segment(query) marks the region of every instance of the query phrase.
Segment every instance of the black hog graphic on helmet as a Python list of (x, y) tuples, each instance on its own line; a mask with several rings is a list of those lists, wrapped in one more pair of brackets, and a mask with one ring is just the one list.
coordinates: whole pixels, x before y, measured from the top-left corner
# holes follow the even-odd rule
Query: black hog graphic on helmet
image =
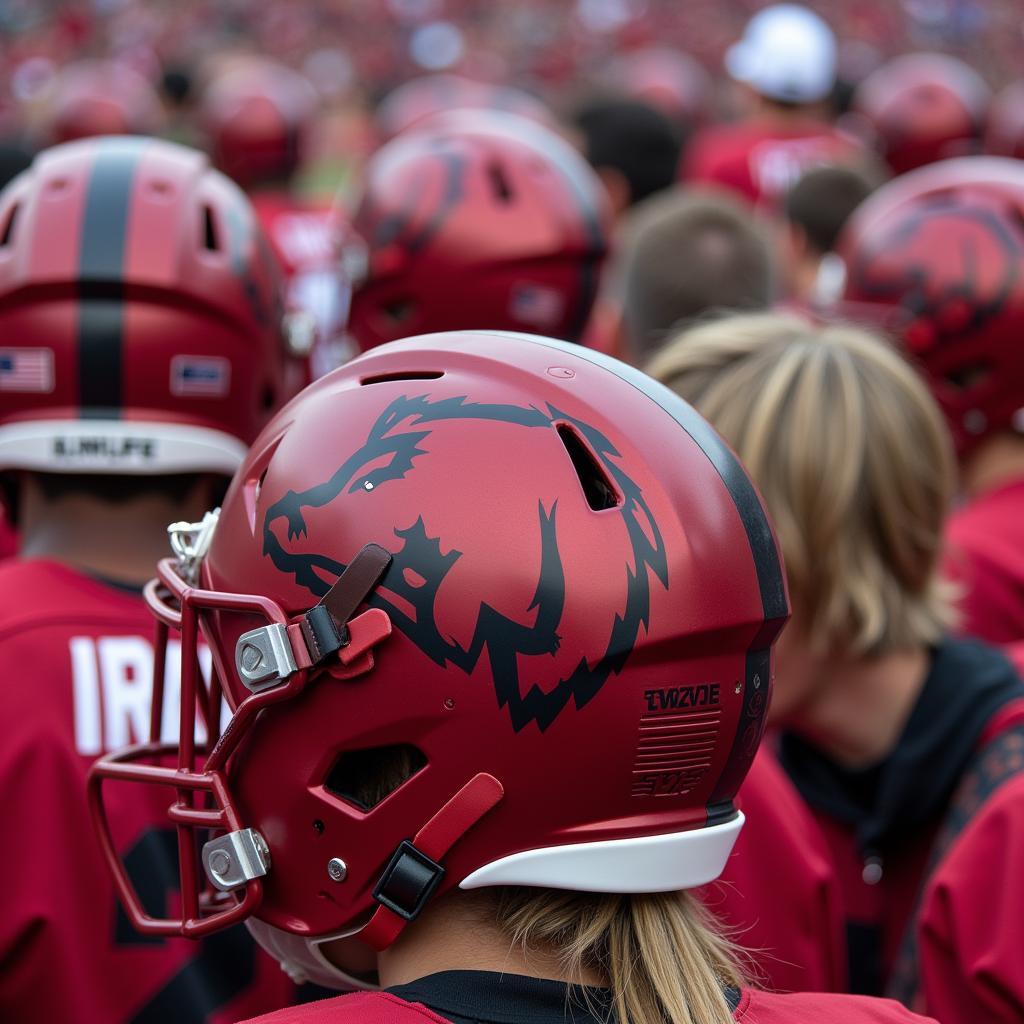
[(473, 403), (464, 396), (433, 401), (426, 396), (401, 397), (391, 402), (372, 427), (368, 437), (327, 481), (301, 492), (289, 491), (267, 508), (263, 524), (263, 551), (278, 568), (319, 599), (347, 565), (326, 554), (294, 550), (290, 541), (307, 535), (307, 513), (339, 499), (343, 494), (372, 490), (388, 480), (398, 480), (415, 471), (416, 461), (431, 456), (423, 444), (431, 434), (431, 424), (456, 421), (486, 421), (509, 424), (528, 430), (555, 430), (558, 424), (571, 424), (585, 440), (623, 500), (607, 514), (618, 516), (624, 528), (632, 563), (623, 566), (623, 607), (609, 624), (604, 653), (591, 665), (585, 657), (563, 678), (544, 690), (534, 684), (522, 692), (519, 657), (557, 652), (560, 626), (565, 608), (567, 584), (556, 532), (558, 501), (538, 503), (535, 513), (541, 554), (536, 589), (528, 611), (534, 613), (532, 621), (515, 621), (485, 601), (480, 604), (471, 638), (465, 647), (442, 631), (438, 619), (438, 596), (442, 585), (461, 557), (457, 537), (433, 537), (422, 515), (412, 514), (408, 526), (394, 528), (393, 561), (380, 588), (396, 597), (392, 600), (379, 590), (370, 597), (370, 604), (387, 612), (394, 624), (428, 657), (439, 665), (452, 664), (469, 675), (486, 649), (499, 707), (507, 708), (516, 732), (533, 722), (544, 731), (571, 702), (582, 709), (612, 676), (622, 670), (635, 644), (640, 628), (649, 622), (651, 576), (668, 588), (667, 560), (663, 539), (639, 486), (619, 467), (617, 450), (602, 433), (556, 409)]
[(1024, 256), (1018, 242), (995, 212), (979, 204), (970, 208), (957, 199), (940, 196), (919, 203), (911, 215), (896, 221), (890, 232), (883, 232), (871, 247), (861, 253), (851, 269), (851, 285), (858, 298), (900, 306), (904, 323), (929, 324), (924, 346), (972, 332), (1000, 313), (1013, 291)]

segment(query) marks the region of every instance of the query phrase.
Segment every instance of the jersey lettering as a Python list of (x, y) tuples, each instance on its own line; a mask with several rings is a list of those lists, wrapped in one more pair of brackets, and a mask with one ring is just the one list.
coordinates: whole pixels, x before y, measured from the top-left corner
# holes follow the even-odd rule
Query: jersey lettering
[(750, 166), (753, 179), (762, 195), (782, 196), (810, 167), (829, 163), (830, 147), (828, 141), (818, 138), (789, 140), (770, 140), (755, 147), (750, 154)]
[(75, 637), (70, 640), (74, 714), (75, 745), (79, 753), (86, 756), (99, 755), (103, 750), (102, 739), (98, 668), (94, 640), (89, 637)]
[(324, 264), (331, 261), (334, 253), (333, 236), (329, 225), (324, 215), (314, 214), (291, 213), (282, 215), (275, 219), (272, 229), (274, 242), (288, 263), (299, 266), (314, 263)]
[[(150, 642), (140, 636), (105, 636), (101, 637), (72, 637), (69, 644), (74, 705), (74, 730), (76, 749), (84, 756), (96, 756), (107, 750), (144, 741), (148, 738), (153, 685), (153, 648)], [(181, 686), (181, 642), (172, 640), (168, 642), (165, 676), (161, 741), (171, 743), (177, 741)], [(205, 679), (210, 679), (212, 657), (208, 648), (199, 648), (200, 668)], [(206, 738), (206, 727), (197, 715), (195, 740), (201, 744)], [(222, 705), (222, 726), (229, 715), (226, 705)]]

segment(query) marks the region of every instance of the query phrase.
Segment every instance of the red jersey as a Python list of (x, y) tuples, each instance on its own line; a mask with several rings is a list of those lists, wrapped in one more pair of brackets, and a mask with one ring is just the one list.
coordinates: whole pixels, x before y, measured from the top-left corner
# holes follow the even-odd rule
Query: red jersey
[(963, 632), (1000, 644), (1024, 640), (1024, 479), (1018, 479), (982, 495), (954, 513), (947, 524), (948, 568), (950, 575), (962, 585), (964, 592), (960, 605), (963, 616), (960, 626)]
[[(474, 971), (445, 971), (381, 992), (351, 994), (259, 1017), (259, 1024), (461, 1024), (602, 1024), (614, 1021), (609, 990), (590, 987), (571, 987), (561, 982), (516, 975)], [(743, 1024), (890, 1024), (927, 1024), (928, 1019), (913, 1014), (892, 1001), (835, 994), (774, 994), (748, 989), (727, 989), (723, 992), (732, 1011), (732, 1019)]]
[(318, 330), (318, 339), (310, 357), (310, 376), (314, 380), (341, 363), (334, 349), (348, 315), (350, 293), (340, 273), (339, 244), (334, 212), (330, 206), (304, 205), (285, 193), (258, 193), (250, 197), (258, 219), (284, 271), (286, 282), (286, 304), (289, 309), (305, 311), (312, 316)]
[(783, 764), (818, 817), (831, 847), (834, 867), (842, 886), (851, 979), (855, 992), (885, 992), (950, 1024), (1024, 1020), (1024, 891), (1020, 868), (1024, 851), (1024, 685), (1006, 659), (994, 649), (972, 641), (946, 641), (934, 651), (930, 673), (895, 750), (879, 765), (856, 771), (842, 768), (804, 741), (786, 736), (782, 748)]
[[(918, 946), (921, 1000), (941, 1021), (953, 1024), (982, 1021), (986, 1024), (1018, 1024), (1024, 1017), (1024, 911), (1024, 725), (1008, 731), (990, 744), (984, 769), (977, 773), (981, 784), (977, 793), (961, 792), (960, 801), (972, 804), (984, 798), (984, 806), (971, 821), (969, 832), (950, 841), (948, 853), (931, 879), (921, 907)], [(993, 781), (1015, 760), (1019, 770), (1002, 784), (993, 786)], [(990, 799), (984, 789), (993, 788)]]
[[(55, 562), (11, 560), (0, 566), (0, 817), (6, 828), (0, 848), (0, 875), (6, 880), (0, 912), (0, 1020), (28, 1024), (116, 1024), (130, 1021), (223, 1022), (286, 1005), (296, 992), (275, 962), (258, 950), (243, 926), (199, 943), (142, 936), (134, 932), (118, 904), (113, 883), (92, 828), (85, 797), (86, 772), (97, 754), (147, 737), (151, 683), (153, 622), (139, 594), (107, 585)], [(166, 817), (167, 795), (150, 796), (147, 787), (113, 786), (107, 801), (112, 823), (144, 903), (152, 913), (173, 904), (178, 878), (174, 832), (149, 827)], [(168, 649), (168, 684), (179, 675), (180, 645)], [(177, 711), (171, 706), (167, 724), (176, 730)], [(166, 702), (176, 701), (173, 684), (168, 686)]]
[(687, 148), (681, 170), (681, 178), (688, 183), (721, 186), (737, 193), (754, 204), (774, 208), (779, 205), (792, 185), (811, 167), (848, 161), (861, 151), (859, 144), (827, 123), (813, 120), (784, 124), (755, 119), (739, 123), (713, 126), (699, 132)]
[(755, 951), (757, 983), (774, 991), (844, 991), (846, 987), (846, 957), (840, 888), (825, 840), (815, 820), (768, 747), (762, 746), (740, 791), (738, 801), (747, 818), (722, 877), (701, 891), (706, 904), (722, 920), (740, 945)]

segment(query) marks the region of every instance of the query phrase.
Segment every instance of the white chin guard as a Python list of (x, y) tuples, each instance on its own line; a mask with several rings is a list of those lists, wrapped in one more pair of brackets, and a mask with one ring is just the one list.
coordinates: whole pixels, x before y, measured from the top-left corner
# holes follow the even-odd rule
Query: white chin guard
[(298, 985), (310, 983), (343, 992), (362, 990), (375, 990), (379, 986), (346, 973), (328, 961), (319, 948), (323, 943), (346, 937), (345, 933), (312, 939), (291, 934), (256, 919), (250, 919), (245, 922), (247, 928), (259, 945), (279, 963), (283, 971)]

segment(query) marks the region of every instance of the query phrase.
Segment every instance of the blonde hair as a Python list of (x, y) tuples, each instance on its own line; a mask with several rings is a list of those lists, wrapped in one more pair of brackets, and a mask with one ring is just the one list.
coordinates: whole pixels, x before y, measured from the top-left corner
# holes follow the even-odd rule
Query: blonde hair
[(891, 346), (860, 329), (848, 326), (817, 327), (795, 315), (759, 314), (730, 317), (683, 332), (652, 361), (647, 371), (696, 407), (734, 447), (761, 491), (775, 525), (786, 564), (792, 602), (816, 649), (862, 657), (933, 644), (951, 623), (953, 593), (938, 575), (944, 520), (954, 490), (955, 468), (952, 446), (939, 409), (916, 373)]
[[(608, 979), (617, 1024), (732, 1024), (733, 1018), (722, 985), (740, 988), (747, 980), (739, 960), (747, 955), (719, 933), (709, 912), (690, 894), (677, 892), (623, 895), (518, 887), (497, 887), (459, 896), (477, 895), (497, 928), (514, 945), (519, 945), (525, 954), (541, 950), (557, 955), (564, 977), (581, 977), (588, 968)], [(348, 798), (372, 807), (417, 770), (406, 746), (400, 745), (371, 752), (349, 779), (341, 782)]]
[(507, 887), (496, 892), (495, 919), (499, 928), (526, 952), (539, 947), (556, 951), (566, 977), (578, 976), (586, 969), (597, 970), (607, 979), (617, 1024), (729, 1024), (733, 1019), (722, 985), (738, 988), (745, 982), (732, 945), (716, 932), (705, 909), (688, 893), (614, 895)]

